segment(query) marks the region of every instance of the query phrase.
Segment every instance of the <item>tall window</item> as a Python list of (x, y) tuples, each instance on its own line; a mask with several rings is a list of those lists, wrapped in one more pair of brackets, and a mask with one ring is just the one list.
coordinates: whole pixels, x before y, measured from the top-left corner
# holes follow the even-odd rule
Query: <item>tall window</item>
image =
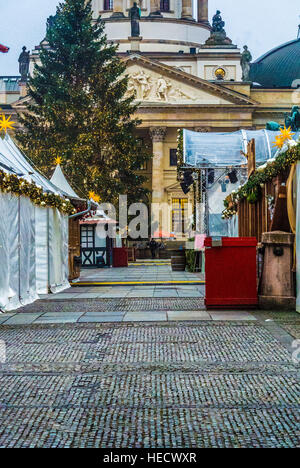
[(169, 12), (170, 10), (170, 0), (160, 0), (160, 11), (165, 12)]
[[(138, 138), (138, 147), (142, 149), (144, 145), (144, 139), (142, 138)], [(147, 168), (147, 161), (145, 161), (140, 165), (139, 170), (146, 170)]]
[(177, 166), (177, 149), (170, 149), (170, 166)]
[(113, 9), (113, 0), (104, 0), (104, 8), (103, 6), (104, 11), (114, 10)]
[(187, 223), (188, 213), (188, 199), (175, 198), (173, 199), (172, 200), (172, 231), (175, 233), (179, 234), (183, 234), (185, 231), (185, 223)]

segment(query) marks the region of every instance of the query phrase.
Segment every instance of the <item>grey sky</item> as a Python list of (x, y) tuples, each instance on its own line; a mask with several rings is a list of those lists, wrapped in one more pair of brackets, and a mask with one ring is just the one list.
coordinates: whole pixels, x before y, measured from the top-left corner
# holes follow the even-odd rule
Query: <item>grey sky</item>
[[(210, 19), (218, 7), (221, 11), (226, 24), (227, 35), (240, 47), (247, 43), (255, 59), (272, 48), (284, 42), (296, 38), (300, 12), (299, 0), (260, 0), (209, 0)], [(23, 44), (31, 50), (42, 40), (45, 34), (45, 24), (48, 16), (55, 13), (59, 0), (1, 0), (0, 17), (0, 43), (9, 46), (11, 51), (7, 54), (0, 54), (0, 75), (11, 75), (18, 74), (18, 65), (17, 60)]]

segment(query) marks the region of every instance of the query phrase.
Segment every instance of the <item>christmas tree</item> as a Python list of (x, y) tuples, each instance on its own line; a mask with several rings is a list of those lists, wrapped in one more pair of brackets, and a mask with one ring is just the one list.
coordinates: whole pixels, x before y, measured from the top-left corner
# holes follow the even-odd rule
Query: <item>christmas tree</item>
[(133, 97), (126, 97), (128, 79), (125, 73), (125, 64), (118, 58), (116, 46), (108, 44), (104, 31), (104, 23), (101, 19), (93, 20), (91, 2), (84, 0), (66, 0), (58, 6), (56, 15), (48, 23), (46, 38), (47, 45), (43, 46), (40, 55), (40, 64), (36, 65), (34, 74), (29, 80), (29, 97), (28, 112), (19, 118), (25, 131), (18, 133), (17, 137), (25, 151), (42, 172), (49, 176), (52, 172), (55, 159), (59, 156), (64, 171), (75, 191), (87, 197), (90, 191), (99, 194), (102, 201), (116, 203), (119, 194), (127, 194), (129, 203), (145, 199), (147, 192), (143, 185), (146, 179), (137, 172), (150, 155), (147, 148), (143, 147), (136, 135), (136, 129), (140, 122), (132, 116), (138, 108), (133, 103)]

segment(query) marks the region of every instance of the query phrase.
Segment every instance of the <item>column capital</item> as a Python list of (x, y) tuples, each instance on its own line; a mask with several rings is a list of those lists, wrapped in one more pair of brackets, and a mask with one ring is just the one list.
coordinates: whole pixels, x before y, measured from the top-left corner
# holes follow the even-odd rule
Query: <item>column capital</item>
[(150, 136), (153, 142), (163, 142), (166, 135), (167, 129), (167, 127), (150, 127), (149, 130)]
[(207, 133), (211, 132), (211, 127), (204, 127), (196, 126), (198, 127), (194, 127), (194, 131), (196, 132), (203, 133)]

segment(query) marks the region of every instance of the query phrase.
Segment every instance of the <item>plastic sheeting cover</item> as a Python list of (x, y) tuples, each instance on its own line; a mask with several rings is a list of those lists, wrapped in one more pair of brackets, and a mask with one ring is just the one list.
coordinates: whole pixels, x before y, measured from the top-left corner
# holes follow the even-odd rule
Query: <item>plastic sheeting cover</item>
[(36, 286), (38, 294), (48, 294), (49, 285), (48, 282), (48, 256), (49, 252), (48, 247), (48, 208), (36, 207), (35, 212), (35, 231), (36, 253)]
[(19, 284), (18, 263), (18, 198), (10, 194), (0, 192), (0, 308), (5, 308), (10, 306), (8, 305), (18, 304), (19, 298), (19, 293), (18, 288)]
[[(183, 130), (184, 142), (184, 164), (193, 167), (224, 167), (241, 166), (247, 164), (247, 160), (241, 152), (247, 153), (247, 144), (251, 139), (255, 139), (256, 143), (256, 163), (261, 164), (274, 157), (277, 150), (273, 145), (276, 137), (281, 132), (276, 132), (265, 130), (249, 131), (251, 130), (240, 130), (236, 132), (228, 133), (205, 133)], [(300, 133), (298, 132), (292, 138), (298, 139)]]
[(50, 282), (49, 286), (51, 291), (55, 293), (69, 287), (68, 276), (68, 218), (60, 213), (57, 209), (49, 209), (49, 278)]
[(0, 224), (0, 307), (6, 310), (12, 310), (32, 302), (38, 298), (36, 291), (35, 262), (35, 226), (34, 207), (28, 198), (24, 197), (17, 197), (13, 195), (0, 192), (0, 211), (1, 215)]

